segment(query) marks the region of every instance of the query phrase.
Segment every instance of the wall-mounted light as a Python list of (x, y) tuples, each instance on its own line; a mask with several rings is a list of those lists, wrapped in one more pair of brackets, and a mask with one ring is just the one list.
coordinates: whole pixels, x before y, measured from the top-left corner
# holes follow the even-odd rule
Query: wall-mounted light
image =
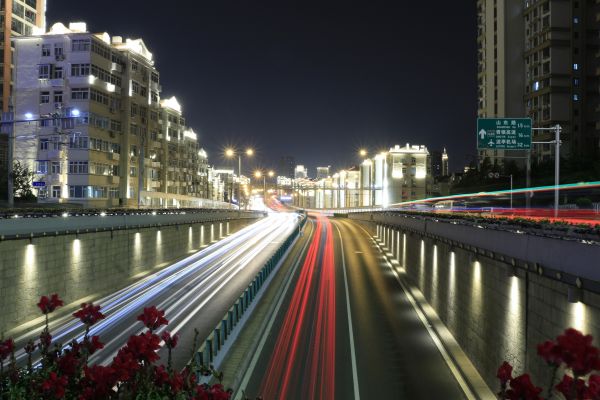
[(582, 294), (582, 289), (577, 287), (570, 286), (568, 289), (567, 298), (570, 303), (577, 303), (582, 302), (583, 297)]

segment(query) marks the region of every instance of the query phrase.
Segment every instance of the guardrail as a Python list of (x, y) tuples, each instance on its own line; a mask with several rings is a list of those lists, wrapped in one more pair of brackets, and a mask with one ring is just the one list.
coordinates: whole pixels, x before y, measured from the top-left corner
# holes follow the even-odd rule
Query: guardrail
[[(278, 269), (283, 260), (284, 256), (299, 235), (308, 218), (304, 216), (299, 223), (298, 227), (283, 243), (257, 274), (255, 278), (241, 295), (216, 326), (213, 331), (204, 341), (196, 353), (196, 362), (195, 364), (198, 368), (211, 366), (218, 355), (224, 351), (226, 352), (225, 346), (227, 340), (235, 337), (243, 327), (249, 315), (253, 309), (251, 306), (254, 300), (262, 294), (261, 290), (270, 282), (271, 274)], [(200, 380), (202, 376), (200, 371), (196, 371)]]
[(250, 218), (259, 218), (266, 215), (262, 212), (223, 210), (207, 210), (169, 211), (163, 210), (159, 211), (139, 211), (127, 213), (103, 213), (92, 215), (71, 214), (49, 217), (23, 217), (7, 219), (0, 219), (0, 240), (31, 238), (107, 231), (176, 225)]

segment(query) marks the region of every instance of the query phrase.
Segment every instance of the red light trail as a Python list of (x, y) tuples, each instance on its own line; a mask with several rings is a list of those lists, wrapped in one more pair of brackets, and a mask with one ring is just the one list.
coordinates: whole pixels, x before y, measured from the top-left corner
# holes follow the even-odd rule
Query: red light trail
[[(333, 237), (332, 225), (327, 218), (318, 217), (314, 236), (310, 245), (280, 331), (278, 335), (274, 352), (269, 362), (260, 392), (265, 399), (283, 399), (298, 396), (304, 398), (333, 400), (335, 381), (335, 273)], [(292, 392), (295, 383), (302, 393)]]

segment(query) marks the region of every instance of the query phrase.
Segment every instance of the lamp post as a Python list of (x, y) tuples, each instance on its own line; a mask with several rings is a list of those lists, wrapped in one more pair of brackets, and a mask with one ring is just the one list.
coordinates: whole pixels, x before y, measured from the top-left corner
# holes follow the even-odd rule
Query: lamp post
[(28, 112), (24, 114), (24, 118), (20, 119), (15, 119), (14, 112), (8, 112), (2, 113), (2, 117), (0, 120), (0, 132), (8, 134), (8, 144), (7, 197), (7, 204), (9, 208), (14, 207), (14, 178), (13, 176), (14, 172), (13, 168), (14, 150), (15, 141), (16, 137), (14, 132), (16, 123), (28, 123), (44, 121), (61, 121), (60, 127), (62, 127), (62, 121), (72, 119), (80, 118), (81, 112), (77, 109), (69, 109), (69, 114), (67, 115), (63, 114), (61, 109), (57, 112), (35, 118), (32, 113)]
[[(238, 178), (240, 181), (238, 184), (238, 209), (242, 208), (241, 207), (241, 174), (242, 176), (241, 169), (241, 153), (237, 152), (233, 148), (229, 148), (225, 150), (225, 156), (228, 158), (233, 158), (237, 153), (238, 159)], [(247, 148), (245, 152), (246, 156), (250, 157), (254, 155), (254, 150), (251, 148)], [(232, 175), (232, 198), (234, 191), (234, 185), (235, 181)], [(230, 202), (231, 204), (231, 197)]]

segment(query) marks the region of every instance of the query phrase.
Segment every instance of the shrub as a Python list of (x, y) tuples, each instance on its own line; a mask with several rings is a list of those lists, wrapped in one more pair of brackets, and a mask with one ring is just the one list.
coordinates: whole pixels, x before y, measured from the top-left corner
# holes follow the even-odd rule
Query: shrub
[[(48, 315), (64, 304), (57, 294), (42, 296), (38, 305), (45, 318), (45, 325), (38, 340), (29, 342), (24, 348), (27, 358), (27, 367), (18, 367), (15, 358), (15, 345), (12, 339), (0, 340), (0, 399), (73, 399), (84, 400), (107, 399), (180, 399), (225, 400), (230, 399), (231, 391), (225, 391), (221, 384), (210, 385), (199, 385), (193, 368), (186, 367), (183, 371), (174, 371), (171, 364), (171, 351), (177, 346), (178, 336), (165, 331), (159, 337), (156, 330), (169, 324), (162, 311), (153, 306), (146, 308), (137, 319), (145, 325), (147, 330), (138, 335), (131, 336), (109, 365), (88, 365), (88, 357), (105, 347), (98, 336), (89, 336), (90, 328), (104, 317), (97, 305), (85, 303), (72, 315), (83, 323), (86, 329), (83, 339), (79, 342), (75, 340), (66, 346), (54, 343), (48, 325)], [(168, 365), (155, 365), (162, 342), (168, 348)], [(40, 356), (39, 366), (32, 366), (33, 353)], [(205, 375), (216, 374), (215, 370), (203, 368), (200, 372)]]

